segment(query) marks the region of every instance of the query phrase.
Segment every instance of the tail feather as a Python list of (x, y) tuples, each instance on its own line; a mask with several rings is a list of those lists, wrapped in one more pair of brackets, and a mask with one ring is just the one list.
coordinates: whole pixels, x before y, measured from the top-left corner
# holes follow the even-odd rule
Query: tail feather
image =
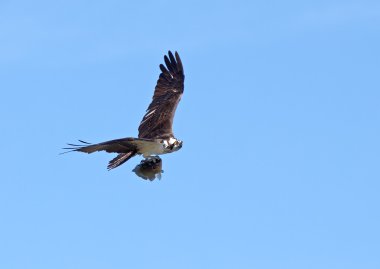
[(121, 165), (136, 155), (136, 152), (132, 151), (131, 151), (127, 153), (122, 153), (118, 154), (115, 158), (110, 161), (107, 167), (108, 171), (109, 170), (113, 169)]

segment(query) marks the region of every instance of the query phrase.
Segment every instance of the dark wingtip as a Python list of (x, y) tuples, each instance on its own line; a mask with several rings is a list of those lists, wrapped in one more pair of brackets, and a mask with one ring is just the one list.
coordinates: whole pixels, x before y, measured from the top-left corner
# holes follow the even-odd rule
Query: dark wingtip
[(89, 144), (87, 145), (93, 144), (82, 140), (77, 139), (79, 140), (78, 141), (84, 144)]
[(174, 58), (172, 53), (169, 49), (168, 54), (170, 59), (173, 59)]
[(169, 59), (165, 54), (164, 59), (167, 69), (171, 72), (172, 72), (174, 71), (173, 66), (174, 68), (174, 64), (171, 62), (171, 58), (169, 61)]
[(70, 147), (61, 148), (64, 150), (69, 150), (58, 154), (60, 155), (75, 151), (79, 151), (80, 148), (86, 146), (86, 145), (90, 145), (93, 144), (79, 139), (77, 140), (82, 143), (82, 145), (67, 143), (68, 146), (72, 146)]
[(162, 64), (159, 65), (161, 71), (163, 72), (161, 73), (168, 73), (168, 71), (164, 65)]
[(180, 57), (177, 51), (175, 51), (175, 56), (177, 64), (178, 67), (180, 72), (182, 73), (184, 72), (183, 68), (183, 65)]
[(67, 151), (59, 153), (59, 155), (61, 155), (71, 152), (75, 151), (75, 149), (69, 148), (61, 148), (64, 150), (70, 149)]

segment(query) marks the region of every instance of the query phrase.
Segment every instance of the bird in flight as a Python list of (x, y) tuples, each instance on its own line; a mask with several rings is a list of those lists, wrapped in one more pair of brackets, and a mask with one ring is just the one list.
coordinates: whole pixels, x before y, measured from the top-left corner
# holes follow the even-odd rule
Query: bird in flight
[(138, 138), (130, 137), (112, 140), (96, 144), (93, 144), (80, 140), (81, 144), (67, 144), (71, 147), (63, 148), (69, 150), (63, 153), (75, 151), (87, 153), (88, 154), (99, 151), (105, 151), (109, 153), (117, 153), (118, 155), (107, 164), (108, 171), (121, 165), (136, 155), (141, 155), (148, 160), (160, 158), (157, 155), (175, 152), (182, 147), (183, 142), (174, 137), (172, 128), (175, 112), (184, 90), (184, 72), (181, 60), (177, 52), (173, 55), (169, 50), (168, 56), (164, 55), (164, 60), (166, 67), (162, 64), (159, 65), (161, 71), (154, 92), (151, 102), (138, 128)]

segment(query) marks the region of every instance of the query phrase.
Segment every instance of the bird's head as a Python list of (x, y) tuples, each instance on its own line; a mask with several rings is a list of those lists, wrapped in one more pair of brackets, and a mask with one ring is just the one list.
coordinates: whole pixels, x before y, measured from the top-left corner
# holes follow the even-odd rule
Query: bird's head
[(183, 141), (179, 140), (175, 140), (173, 144), (172, 145), (172, 151), (176, 151), (182, 148)]
[(168, 152), (171, 152), (179, 150), (182, 146), (183, 142), (181, 140), (177, 140), (177, 139), (173, 137), (171, 138), (163, 141), (164, 147)]
[(175, 146), (174, 147), (178, 149), (182, 148), (183, 142), (184, 141), (178, 140), (175, 142)]

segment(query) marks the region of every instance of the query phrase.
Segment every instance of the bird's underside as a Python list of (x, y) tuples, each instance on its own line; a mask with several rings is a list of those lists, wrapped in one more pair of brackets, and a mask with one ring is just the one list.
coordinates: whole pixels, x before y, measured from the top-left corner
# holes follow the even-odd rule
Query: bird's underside
[(141, 155), (145, 158), (150, 158), (159, 155), (173, 152), (179, 150), (182, 146), (182, 141), (176, 139), (173, 134), (172, 127), (175, 112), (184, 90), (184, 74), (181, 59), (176, 51), (174, 56), (169, 50), (168, 56), (164, 56), (165, 65), (160, 65), (161, 72), (159, 76), (152, 100), (138, 128), (139, 133), (137, 138), (130, 137), (112, 140), (96, 144), (93, 144), (80, 140), (81, 144), (68, 144), (67, 152), (78, 151), (78, 152), (91, 153), (98, 151), (105, 151), (109, 153), (117, 153), (118, 155), (110, 161), (107, 167), (109, 170), (118, 167), (136, 155)]
[(176, 151), (182, 147), (182, 142), (174, 138), (164, 139), (149, 139), (135, 138), (129, 137), (127, 138), (117, 139), (104, 142), (96, 144), (93, 144), (80, 140), (81, 144), (67, 144), (71, 147), (63, 148), (69, 151), (63, 152), (65, 153), (75, 151), (87, 153), (89, 154), (98, 151), (105, 151), (109, 153), (119, 153), (116, 157), (110, 161), (107, 167), (109, 170), (117, 167), (129, 160), (131, 158), (137, 155), (143, 155), (144, 158), (149, 158), (153, 156), (169, 153)]

